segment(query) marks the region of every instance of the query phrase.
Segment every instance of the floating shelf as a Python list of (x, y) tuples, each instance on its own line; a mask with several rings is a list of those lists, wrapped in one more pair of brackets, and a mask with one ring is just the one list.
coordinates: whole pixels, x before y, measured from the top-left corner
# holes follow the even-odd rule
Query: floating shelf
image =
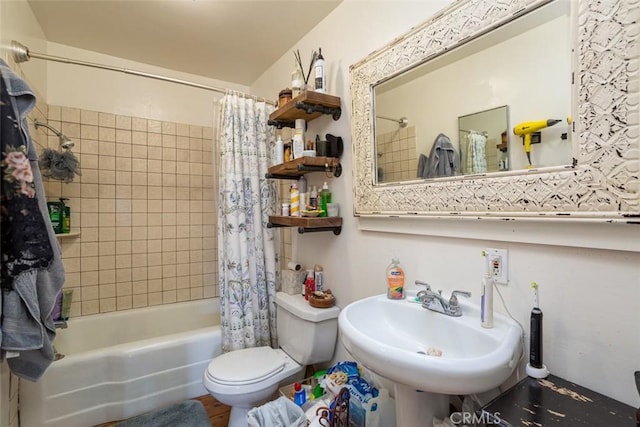
[(331, 173), (333, 177), (340, 177), (342, 169), (339, 159), (331, 157), (302, 157), (297, 159), (270, 167), (265, 178), (286, 179), (296, 179), (308, 172), (322, 172)]
[(79, 237), (81, 234), (81, 232), (79, 231), (72, 231), (69, 233), (59, 233), (55, 234), (57, 238), (63, 239), (75, 237)]
[(281, 227), (298, 227), (298, 233), (302, 234), (307, 232), (333, 231), (334, 235), (339, 235), (341, 233), (342, 223), (342, 217), (303, 217), (281, 216), (269, 216), (268, 228)]
[(302, 93), (270, 114), (268, 124), (274, 126), (280, 129), (284, 127), (295, 127), (295, 119), (303, 119), (308, 122), (324, 114), (330, 114), (334, 120), (338, 120), (341, 115), (340, 98), (338, 97), (313, 91), (303, 91)]

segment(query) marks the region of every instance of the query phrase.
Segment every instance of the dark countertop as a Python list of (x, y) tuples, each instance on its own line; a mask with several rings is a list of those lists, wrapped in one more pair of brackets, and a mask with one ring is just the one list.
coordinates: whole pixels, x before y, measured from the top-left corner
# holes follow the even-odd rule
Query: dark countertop
[(506, 427), (513, 426), (541, 427), (546, 426), (572, 426), (621, 427), (625, 426), (636, 427), (636, 409), (630, 406), (553, 375), (549, 375), (546, 379), (525, 378), (493, 400), (482, 408), (482, 416), (491, 420), (492, 424)]

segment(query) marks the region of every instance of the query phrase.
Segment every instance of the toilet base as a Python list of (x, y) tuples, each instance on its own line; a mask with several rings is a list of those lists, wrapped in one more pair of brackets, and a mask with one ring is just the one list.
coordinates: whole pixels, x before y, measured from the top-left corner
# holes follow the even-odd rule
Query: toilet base
[(245, 407), (233, 406), (231, 409), (228, 427), (247, 427), (248, 422), (247, 417), (248, 413), (251, 408)]

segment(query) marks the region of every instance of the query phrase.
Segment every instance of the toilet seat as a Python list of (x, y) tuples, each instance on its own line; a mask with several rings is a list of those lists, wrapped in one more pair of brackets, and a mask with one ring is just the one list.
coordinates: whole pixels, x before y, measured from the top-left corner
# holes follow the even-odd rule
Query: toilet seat
[(235, 351), (224, 354), (213, 359), (207, 368), (206, 375), (210, 380), (222, 385), (237, 386), (249, 385), (263, 381), (281, 372), (284, 368), (286, 361), (281, 352), (276, 351), (270, 347), (265, 346), (263, 347), (249, 348)]

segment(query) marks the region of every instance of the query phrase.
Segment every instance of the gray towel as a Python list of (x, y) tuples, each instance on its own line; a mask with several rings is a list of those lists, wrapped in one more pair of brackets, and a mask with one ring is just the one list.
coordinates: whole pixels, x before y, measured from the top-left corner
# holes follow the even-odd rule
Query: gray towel
[(453, 176), (457, 174), (460, 167), (459, 158), (455, 148), (448, 137), (444, 134), (440, 134), (436, 137), (429, 156), (428, 176), (429, 178)]
[(429, 159), (426, 155), (421, 153), (419, 156), (417, 168), (417, 178), (427, 178), (428, 176), (428, 169)]

